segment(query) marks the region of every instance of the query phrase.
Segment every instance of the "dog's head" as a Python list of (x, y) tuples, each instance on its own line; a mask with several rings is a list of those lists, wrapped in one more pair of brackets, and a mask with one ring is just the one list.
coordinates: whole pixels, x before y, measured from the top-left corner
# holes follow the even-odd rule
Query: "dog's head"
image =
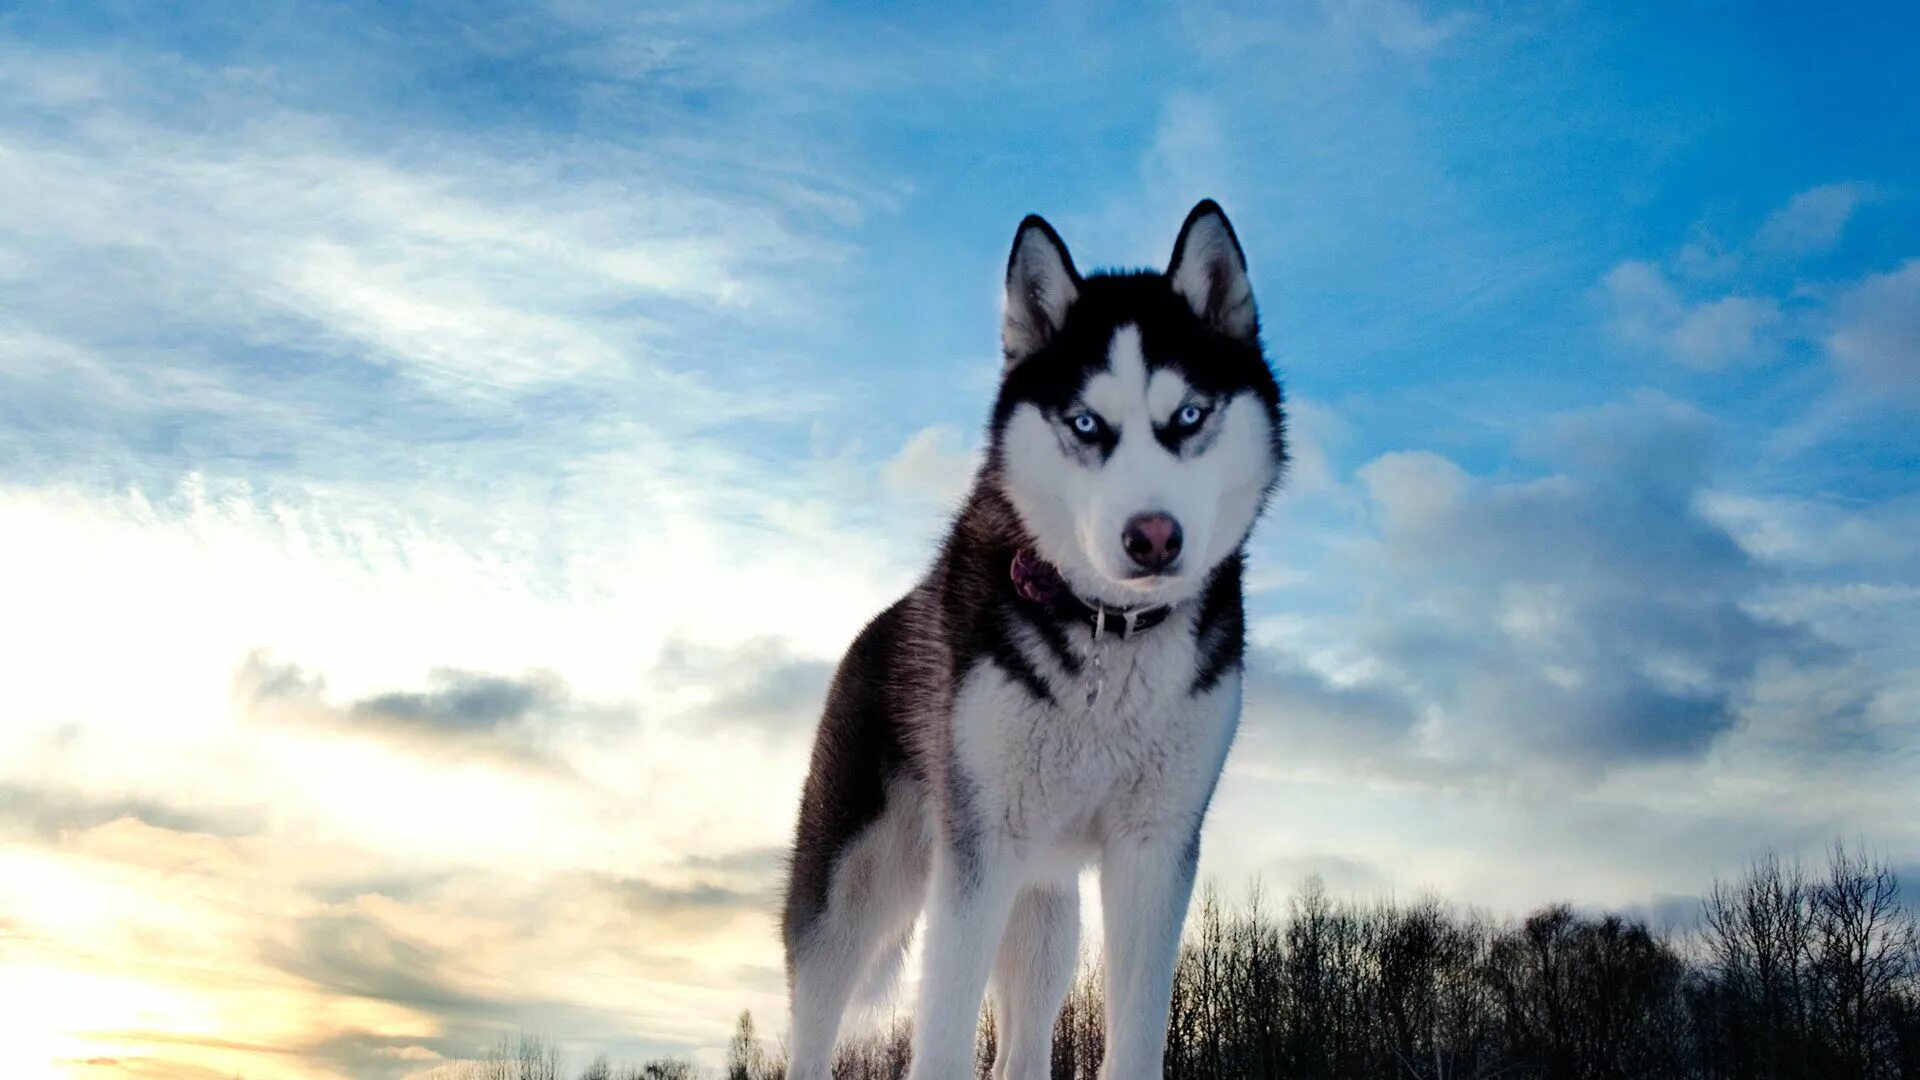
[(1121, 607), (1163, 603), (1192, 597), (1212, 569), (1242, 545), (1286, 462), (1280, 389), (1260, 350), (1257, 313), (1241, 248), (1222, 210), (1209, 199), (1194, 207), (1178, 235), (1166, 272), (1097, 273), (1081, 277), (1057, 233), (1038, 216), (1029, 216), (1017, 231), (1008, 267), (1002, 333), (1006, 366), (991, 428), (989, 469), (1046, 558), (1086, 598)]

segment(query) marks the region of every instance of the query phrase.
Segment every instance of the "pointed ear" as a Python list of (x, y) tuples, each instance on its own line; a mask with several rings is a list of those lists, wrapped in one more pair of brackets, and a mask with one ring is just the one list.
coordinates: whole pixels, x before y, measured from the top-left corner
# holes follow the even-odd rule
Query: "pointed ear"
[(1007, 269), (1002, 332), (1005, 365), (1008, 370), (1044, 346), (1059, 330), (1069, 307), (1078, 296), (1081, 280), (1062, 241), (1052, 227), (1038, 215), (1029, 215), (1020, 225), (1015, 238)]
[(1212, 199), (1204, 199), (1192, 209), (1180, 231), (1166, 273), (1176, 291), (1184, 297), (1197, 315), (1223, 335), (1250, 343), (1258, 340), (1258, 317), (1242, 249), (1224, 213)]

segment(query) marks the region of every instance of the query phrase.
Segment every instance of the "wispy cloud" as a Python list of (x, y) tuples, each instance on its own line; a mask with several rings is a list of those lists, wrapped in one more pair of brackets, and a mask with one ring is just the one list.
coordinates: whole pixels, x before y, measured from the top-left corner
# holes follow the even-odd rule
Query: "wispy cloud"
[(1619, 264), (1602, 281), (1615, 333), (1628, 344), (1662, 353), (1690, 367), (1705, 370), (1763, 363), (1780, 355), (1786, 333), (1786, 319), (1778, 302), (1766, 297), (1734, 295), (1693, 302), (1686, 302), (1657, 266), (1637, 261)]
[(1756, 250), (1784, 256), (1803, 256), (1824, 252), (1834, 245), (1860, 205), (1874, 196), (1872, 186), (1848, 182), (1823, 185), (1795, 194), (1784, 206), (1770, 214), (1755, 233), (1752, 243)]

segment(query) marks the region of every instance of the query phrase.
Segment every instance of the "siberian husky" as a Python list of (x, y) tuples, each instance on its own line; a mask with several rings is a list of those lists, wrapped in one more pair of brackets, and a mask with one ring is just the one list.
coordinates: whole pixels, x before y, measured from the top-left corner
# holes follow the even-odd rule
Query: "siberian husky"
[(1244, 545), (1285, 466), (1281, 389), (1264, 357), (1243, 252), (1223, 211), (1209, 199), (1191, 210), (1165, 271), (1078, 273), (1056, 231), (1036, 215), (1019, 225), (1006, 273), (1002, 338), (1005, 363), (983, 463), (928, 575), (857, 635), (832, 681), (801, 800), (782, 924), (792, 1009), (790, 1080), (826, 1080), (841, 1019), (856, 991), (891, 977), (925, 908), (924, 962), (912, 1043), (913, 1080), (971, 1077), (976, 1023), (988, 984), (998, 1038), (995, 1080), (1041, 1080), (1049, 1075), (1052, 1028), (1077, 960), (1079, 871), (1098, 865), (1104, 918), (1107, 1080), (1160, 1077), (1172, 977), (1198, 856), (1201, 826), (1241, 709)]

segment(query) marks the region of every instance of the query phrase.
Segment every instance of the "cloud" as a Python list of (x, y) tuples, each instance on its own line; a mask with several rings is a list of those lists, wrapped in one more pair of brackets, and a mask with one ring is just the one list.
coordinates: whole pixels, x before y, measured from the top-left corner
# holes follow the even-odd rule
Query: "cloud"
[(1748, 696), (1771, 664), (1818, 665), (1835, 652), (1795, 620), (1761, 617), (1752, 608), (1772, 578), (1696, 501), (1714, 472), (1715, 428), (1703, 414), (1671, 399), (1645, 394), (1626, 402), (1560, 415), (1521, 446), (1551, 470), (1535, 478), (1483, 478), (1432, 452), (1384, 454), (1359, 470), (1377, 531), (1374, 542), (1355, 548), (1343, 573), (1369, 584), (1366, 600), (1342, 627), (1363, 660), (1333, 668), (1255, 655), (1250, 662), (1249, 709), (1267, 709), (1322, 760), (1409, 778), (1597, 776), (1617, 767), (1659, 760), (1696, 760), (1740, 723)]
[(264, 651), (255, 651), (243, 660), (233, 678), (235, 699), (250, 716), (270, 723), (293, 722), (390, 741), (415, 753), (441, 757), (481, 756), (514, 766), (564, 770), (568, 767), (550, 748), (556, 736), (572, 723), (632, 724), (631, 713), (622, 708), (584, 707), (574, 704), (565, 683), (551, 672), (533, 672), (519, 678), (441, 668), (430, 672), (426, 691), (386, 691), (339, 706), (327, 701), (325, 680), (291, 664), (274, 662)]
[[(308, 54), (273, 69), (203, 62), (171, 50), (0, 47), (0, 289), (10, 297), (0, 335), (0, 446), (33, 480), (177, 480), (181, 473), (393, 483), (478, 474), (491, 486), (528, 475), (550, 480), (598, 455), (646, 452), (660, 476), (699, 459), (738, 455), (673, 437), (697, 427), (773, 411), (791, 421), (829, 401), (794, 363), (795, 341), (831, 322), (840, 297), (817, 284), (849, 254), (848, 233), (870, 204), (847, 170), (739, 154), (767, 117), (745, 101), (724, 114), (683, 101), (658, 101), (644, 133), (571, 137), (532, 126), (370, 122), (351, 106), (383, 85), (416, 85), (417, 60), (357, 22), (314, 48), (338, 64)], [(552, 34), (581, 46), (592, 31), (530, 12), (493, 61)], [(690, 18), (673, 31), (706, 53), (725, 25)], [(603, 72), (557, 69), (557, 81), (584, 94), (614, 85)], [(489, 27), (438, 25), (470, 48)], [(730, 66), (691, 91), (722, 95)], [(714, 377), (713, 356), (748, 382)], [(336, 85), (349, 69), (360, 85)]]
[(772, 881), (763, 881), (758, 889), (743, 891), (706, 881), (683, 885), (667, 886), (640, 878), (602, 876), (592, 879), (592, 887), (603, 890), (623, 908), (655, 925), (670, 924), (680, 933), (714, 932), (742, 912), (770, 911), (773, 901)]
[[(0, 853), (0, 898), (23, 970), (0, 972), (0, 989), (41, 988), (21, 1020), (77, 1034), (73, 1055), (113, 1056), (159, 1074), (185, 1073), (187, 1061), (223, 1068), (221, 1075), (399, 1077), (425, 1059), (473, 1057), (503, 1033), (530, 1029), (634, 1059), (719, 1042), (743, 1001), (759, 1007), (781, 990), (743, 973), (772, 938), (771, 900), (761, 852), (731, 852), (642, 874), (579, 866), (552, 871), (511, 858), (422, 872), (410, 860), (390, 860), (306, 838), (297, 823), (260, 836), (228, 839), (122, 819), (63, 830), (54, 842)], [(182, 1023), (197, 1014), (214, 1025)]]
[(1786, 320), (1778, 301), (1765, 297), (1734, 295), (1693, 302), (1686, 301), (1655, 264), (1632, 261), (1619, 264), (1603, 278), (1602, 289), (1609, 307), (1614, 334), (1633, 346), (1657, 352), (1694, 369), (1707, 370), (1764, 363), (1778, 357), (1785, 337)]
[(882, 467), (883, 480), (894, 492), (906, 497), (934, 501), (944, 505), (954, 504), (966, 491), (978, 466), (980, 457), (978, 449), (967, 447), (961, 428), (951, 424), (935, 424), (915, 432)]
[[(1227, 130), (1216, 103), (1208, 97), (1188, 91), (1173, 92), (1164, 100), (1151, 142), (1140, 159), (1141, 183), (1149, 200), (1176, 208), (1205, 194), (1235, 205), (1237, 193)], [(1161, 266), (1168, 255), (1155, 251), (1152, 264)], [(1162, 241), (1170, 251), (1171, 236)]]
[(1694, 224), (1692, 238), (1678, 251), (1673, 265), (1687, 276), (1698, 279), (1726, 278), (1744, 272), (1775, 270), (1833, 249), (1860, 206), (1880, 196), (1872, 185), (1858, 182), (1841, 182), (1822, 185), (1797, 193), (1767, 216), (1745, 241), (1725, 242), (1702, 222)]
[(405, 939), (383, 923), (363, 913), (345, 913), (299, 918), (284, 926), (284, 939), (265, 942), (262, 953), (263, 962), (322, 988), (344, 996), (371, 998), (435, 1012), (471, 1010), (487, 1001), (487, 996), (459, 986), (446, 969), (458, 966), (454, 958), (435, 948)]
[(1920, 400), (1920, 259), (1910, 259), (1891, 272), (1867, 276), (1841, 292), (1831, 303), (1832, 325), (1825, 344), (1839, 369), (1869, 391), (1907, 402)]
[(1427, 6), (1402, 0), (1335, 0), (1309, 7), (1278, 9), (1265, 5), (1211, 1), (1181, 7), (1182, 23), (1194, 44), (1206, 55), (1221, 59), (1263, 47), (1323, 48), (1350, 51), (1357, 47), (1376, 49), (1398, 58), (1417, 58), (1433, 54), (1476, 23), (1476, 15), (1459, 9), (1431, 15)]
[(682, 640), (670, 641), (662, 652), (653, 673), (661, 689), (705, 692), (690, 714), (701, 724), (743, 725), (760, 730), (790, 734), (810, 731), (817, 720), (836, 664), (824, 660), (795, 654), (784, 640), (761, 636), (728, 648), (705, 646)]
[(1742, 296), (1731, 296), (1697, 304), (1688, 311), (1671, 333), (1671, 343), (1677, 355), (1692, 366), (1708, 369), (1765, 358), (1775, 351), (1776, 345), (1767, 339), (1780, 329), (1783, 319), (1779, 305), (1771, 299)]
[(1270, 880), (1281, 886), (1283, 893), (1290, 892), (1311, 877), (1318, 877), (1325, 888), (1335, 896), (1358, 897), (1380, 896), (1391, 891), (1393, 880), (1384, 870), (1368, 861), (1329, 851), (1279, 857), (1267, 864), (1261, 872), (1262, 881)]
[(1858, 207), (1873, 196), (1873, 189), (1867, 184), (1847, 182), (1823, 185), (1796, 194), (1785, 205), (1768, 216), (1753, 236), (1752, 246), (1759, 251), (1790, 257), (1798, 257), (1821, 253), (1833, 247)]
[(762, 886), (785, 872), (788, 849), (781, 847), (757, 847), (715, 854), (694, 853), (686, 857), (685, 866), (706, 874), (717, 874), (725, 878), (742, 879)]
[(392, 691), (352, 703), (348, 710), (356, 718), (399, 726), (418, 725), (447, 732), (493, 731), (525, 723), (537, 710), (549, 709), (565, 701), (566, 686), (552, 673), (538, 673), (521, 679), (447, 669), (438, 669), (429, 674), (432, 689), (426, 692)]
[(1858, 572), (1885, 582), (1920, 578), (1920, 499), (1910, 495), (1864, 506), (1850, 505), (1831, 497), (1799, 497), (1784, 495), (1757, 495), (1714, 489), (1701, 492), (1696, 507), (1737, 541), (1753, 558), (1803, 575), (1809, 571)]
[(1420, 720), (1416, 704), (1379, 681), (1357, 680), (1343, 685), (1291, 655), (1277, 650), (1256, 648), (1249, 651), (1243, 694), (1246, 701), (1245, 736), (1257, 749), (1288, 758), (1302, 758), (1318, 764), (1335, 763), (1343, 769), (1362, 773), (1383, 767), (1390, 770), (1399, 764)]
[[(1768, 363), (1788, 355), (1791, 346), (1814, 336), (1811, 328), (1823, 317), (1829, 325), (1825, 345), (1841, 369), (1878, 392), (1905, 396), (1911, 362), (1920, 333), (1908, 318), (1914, 286), (1905, 279), (1911, 263), (1889, 274), (1871, 276), (1840, 290), (1803, 284), (1792, 291), (1788, 306), (1774, 296), (1736, 292), (1718, 296), (1690, 297), (1655, 262), (1634, 260), (1619, 263), (1603, 277), (1600, 288), (1614, 336), (1630, 345), (1665, 356), (1695, 370), (1709, 371)], [(1832, 248), (1859, 205), (1877, 195), (1870, 185), (1849, 182), (1824, 185), (1799, 193), (1767, 218), (1745, 246), (1725, 247), (1700, 226), (1673, 262), (1684, 275), (1696, 279), (1724, 279), (1744, 270), (1764, 270), (1769, 261), (1800, 259)]]
[(39, 841), (49, 841), (71, 831), (83, 831), (126, 818), (166, 830), (231, 838), (258, 833), (266, 823), (262, 809), (225, 810), (206, 804), (182, 808), (160, 800), (125, 796), (101, 798), (51, 784), (31, 784), (0, 780), (0, 828), (19, 827)]

